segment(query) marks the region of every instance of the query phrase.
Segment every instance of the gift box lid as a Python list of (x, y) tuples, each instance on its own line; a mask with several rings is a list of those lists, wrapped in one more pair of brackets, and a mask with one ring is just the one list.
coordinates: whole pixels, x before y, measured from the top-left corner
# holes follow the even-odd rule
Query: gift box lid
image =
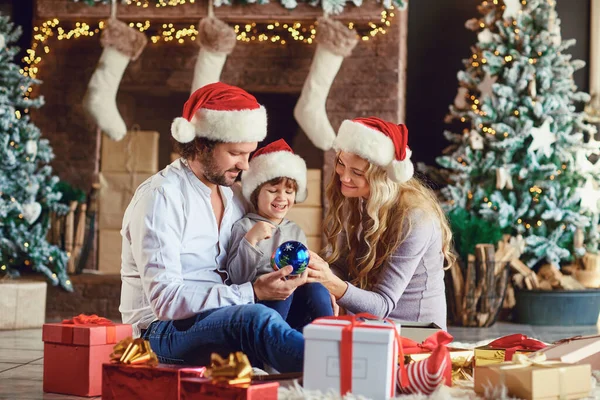
[[(459, 359), (459, 358), (468, 360), (473, 358), (474, 354), (473, 350), (457, 348), (448, 347), (450, 354), (451, 360)], [(407, 357), (412, 361), (420, 361), (428, 358), (431, 354), (431, 352), (421, 352), (423, 353), (405, 354), (406, 358)]]
[(55, 323), (53, 324), (44, 324), (42, 332), (42, 340), (47, 343), (53, 343), (73, 345), (90, 346), (113, 344), (133, 334), (131, 325), (125, 324), (103, 325), (78, 325)]
[[(353, 341), (367, 343), (388, 343), (394, 340), (394, 332), (390, 329), (379, 329), (383, 326), (390, 326), (389, 323), (378, 321), (365, 321), (353, 329)], [(306, 340), (318, 340), (341, 341), (342, 328), (351, 322), (343, 320), (322, 320), (317, 323), (310, 324), (304, 327), (303, 334)], [(400, 332), (401, 326), (396, 323), (396, 329)]]
[(541, 350), (549, 360), (559, 360), (568, 363), (575, 363), (580, 361), (600, 352), (600, 335), (595, 336), (581, 337), (569, 339), (564, 341), (560, 341), (550, 346), (545, 349)]
[(392, 319), (393, 321), (402, 326), (402, 336), (404, 337), (420, 343), (436, 332), (442, 330), (437, 324), (433, 323), (401, 321), (400, 320)]

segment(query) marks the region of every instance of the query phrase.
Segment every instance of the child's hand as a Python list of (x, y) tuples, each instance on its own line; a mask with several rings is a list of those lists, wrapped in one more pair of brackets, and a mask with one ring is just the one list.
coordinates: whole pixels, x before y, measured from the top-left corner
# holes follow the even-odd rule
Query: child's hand
[(246, 233), (245, 238), (252, 246), (256, 246), (257, 243), (262, 240), (267, 239), (272, 237), (273, 230), (275, 229), (275, 226), (267, 222), (263, 221), (259, 221)]

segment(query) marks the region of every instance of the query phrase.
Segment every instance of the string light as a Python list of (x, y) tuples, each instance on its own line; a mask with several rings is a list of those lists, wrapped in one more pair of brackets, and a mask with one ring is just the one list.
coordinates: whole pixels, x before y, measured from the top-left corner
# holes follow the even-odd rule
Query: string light
[[(186, 0), (169, 0), (167, 1), (163, 0), (159, 0), (155, 3), (155, 7), (159, 8), (160, 7), (169, 7), (167, 6), (174, 7), (186, 4)], [(151, 4), (148, 0), (140, 1), (127, 0), (126, 3), (128, 5), (133, 5), (144, 8), (148, 8)], [(190, 4), (194, 4), (196, 0), (187, 0)]]
[[(73, 28), (64, 28), (59, 19), (55, 18), (44, 22), (39, 26), (34, 27), (33, 42), (31, 48), (27, 50), (23, 61), (25, 65), (19, 72), (24, 75), (35, 79), (39, 72), (39, 67), (44, 55), (51, 53), (50, 38), (61, 40), (76, 39), (98, 35), (105, 26), (105, 22), (101, 20), (96, 28), (84, 22), (76, 22)], [(251, 42), (272, 43), (284, 45), (290, 42), (301, 42), (309, 45), (314, 43), (318, 28), (317, 23), (303, 24), (299, 22), (285, 23), (277, 21), (240, 24), (233, 25), (238, 42)], [(195, 42), (198, 32), (194, 25), (187, 25), (183, 27), (177, 27), (172, 23), (162, 23), (155, 29), (150, 21), (132, 23), (128, 25), (142, 32), (150, 32), (150, 43), (154, 44), (174, 42), (178, 44), (183, 44), (187, 41)], [(355, 22), (348, 22), (348, 28), (356, 30), (363, 41), (367, 41), (379, 35), (385, 35), (395, 15), (392, 8), (382, 11), (378, 23), (369, 22), (364, 26), (357, 26)], [(161, 0), (156, 6), (165, 6), (175, 4), (184, 4), (186, 0)], [(146, 4), (148, 2), (132, 1), (129, 4)], [(25, 96), (32, 92), (30, 87)]]

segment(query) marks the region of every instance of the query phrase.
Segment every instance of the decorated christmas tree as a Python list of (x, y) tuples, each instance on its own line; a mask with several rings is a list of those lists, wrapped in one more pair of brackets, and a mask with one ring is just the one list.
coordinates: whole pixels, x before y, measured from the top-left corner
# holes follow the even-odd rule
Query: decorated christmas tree
[(21, 35), (21, 30), (13, 26), (8, 17), (0, 16), (0, 274), (11, 277), (18, 277), (21, 271), (38, 271), (46, 275), (52, 284), (61, 286), (70, 291), (72, 287), (66, 272), (67, 254), (59, 248), (47, 242), (46, 235), (48, 231), (51, 212), (63, 213), (67, 211), (64, 205), (59, 204), (61, 195), (56, 188), (58, 178), (52, 175), (52, 170), (49, 164), (53, 157), (52, 150), (47, 140), (41, 138), (41, 132), (30, 120), (28, 113), (31, 109), (40, 107), (44, 103), (42, 98), (33, 99), (29, 96), (32, 90), (31, 86), (37, 82), (23, 75), (14, 60), (19, 48), (10, 45)]
[(578, 102), (587, 102), (590, 96), (577, 90), (572, 74), (584, 66), (584, 62), (572, 59), (565, 50), (574, 45), (574, 40), (562, 40), (554, 0), (491, 0), (482, 2), (478, 7), (481, 17), (468, 20), (465, 27), (476, 32), (478, 41), (471, 49), (473, 55), (464, 61), (465, 69), (458, 73), (459, 90), (446, 121), (453, 126), (444, 136), (452, 143), (437, 160), (448, 183), (442, 191), (450, 216), (465, 214), (499, 226), (503, 233), (523, 236), (525, 244), (522, 260), (532, 267), (541, 260), (557, 265), (589, 252), (595, 253), (598, 249), (598, 201), (600, 194), (596, 183), (600, 177), (600, 163), (591, 164), (589, 156), (598, 153), (599, 145), (594, 139), (595, 128), (584, 122), (583, 115), (575, 107)]

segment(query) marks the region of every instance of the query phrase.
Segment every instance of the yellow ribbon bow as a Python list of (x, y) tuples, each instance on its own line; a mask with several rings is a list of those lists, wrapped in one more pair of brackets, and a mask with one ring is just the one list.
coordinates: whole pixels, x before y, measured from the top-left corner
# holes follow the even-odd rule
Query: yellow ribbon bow
[(131, 364), (135, 365), (138, 364), (142, 364), (150, 366), (155, 366), (159, 363), (156, 355), (152, 350), (148, 341), (140, 338), (134, 339), (131, 337), (127, 337), (116, 344), (113, 348), (113, 352), (110, 356), (112, 363)]
[(214, 383), (225, 383), (231, 385), (250, 385), (252, 374), (252, 367), (246, 355), (240, 351), (235, 353), (231, 353), (227, 359), (222, 358), (218, 353), (211, 353), (211, 366), (206, 371), (205, 376), (211, 378)]
[(502, 369), (507, 369), (520, 368), (532, 366), (549, 367), (554, 367), (557, 362), (551, 361), (546, 361), (546, 354), (537, 352), (529, 355), (517, 353), (513, 356), (512, 362), (502, 367)]
[(459, 381), (473, 381), (473, 357), (456, 357), (452, 359), (452, 382), (455, 383)]

